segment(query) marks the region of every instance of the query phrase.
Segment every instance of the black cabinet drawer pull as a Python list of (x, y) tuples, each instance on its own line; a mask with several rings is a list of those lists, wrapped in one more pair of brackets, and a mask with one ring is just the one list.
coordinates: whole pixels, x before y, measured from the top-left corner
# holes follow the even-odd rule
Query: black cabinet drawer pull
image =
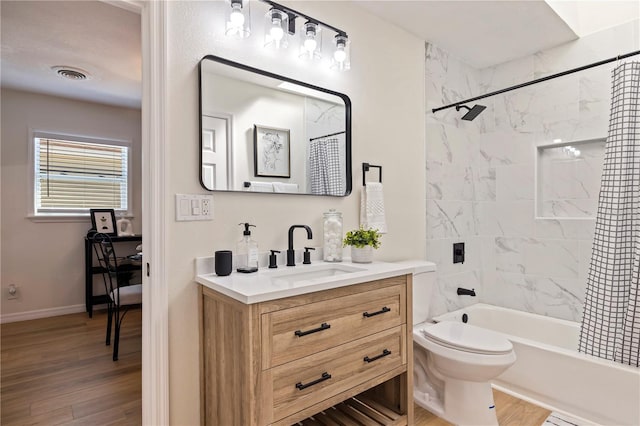
[(370, 358), (367, 356), (364, 357), (364, 361), (368, 363), (372, 362), (389, 355), (391, 354), (391, 351), (384, 349), (382, 353), (378, 355), (371, 358)]
[(325, 372), (323, 372), (321, 378), (320, 378), (306, 384), (304, 384), (300, 382), (295, 385), (298, 390), (302, 390), (314, 385), (315, 385), (326, 380), (331, 379), (332, 376), (329, 373)]
[(385, 306), (380, 311), (372, 312), (374, 313), (364, 312), (363, 315), (365, 317), (370, 317), (388, 312), (392, 311), (391, 310), (391, 309)]
[(300, 337), (310, 334), (322, 331), (330, 328), (331, 326), (330, 325), (326, 323), (322, 323), (320, 327), (306, 331), (305, 331), (298, 330), (293, 333), (297, 336)]

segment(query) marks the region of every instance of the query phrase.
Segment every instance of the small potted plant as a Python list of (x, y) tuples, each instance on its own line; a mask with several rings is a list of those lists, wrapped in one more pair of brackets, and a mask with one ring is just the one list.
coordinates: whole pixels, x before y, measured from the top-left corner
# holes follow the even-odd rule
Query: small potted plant
[(343, 246), (351, 246), (351, 261), (357, 263), (371, 263), (373, 256), (373, 249), (379, 248), (381, 243), (381, 233), (376, 229), (365, 229), (361, 227), (356, 230), (348, 231), (343, 241)]

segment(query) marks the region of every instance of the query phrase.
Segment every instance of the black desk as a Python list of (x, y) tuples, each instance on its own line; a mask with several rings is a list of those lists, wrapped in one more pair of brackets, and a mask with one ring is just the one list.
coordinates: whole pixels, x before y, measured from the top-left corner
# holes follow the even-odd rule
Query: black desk
[[(92, 318), (93, 309), (93, 305), (106, 304), (108, 300), (108, 295), (93, 295), (93, 275), (105, 272), (105, 269), (99, 266), (94, 266), (94, 260), (92, 243), (93, 241), (91, 238), (85, 237), (84, 241), (85, 247), (85, 294), (86, 310)], [(110, 238), (114, 244), (122, 242), (142, 241), (142, 235), (134, 235), (132, 236), (124, 236), (120, 237), (114, 236)], [(133, 265), (132, 269), (141, 270), (141, 265)]]

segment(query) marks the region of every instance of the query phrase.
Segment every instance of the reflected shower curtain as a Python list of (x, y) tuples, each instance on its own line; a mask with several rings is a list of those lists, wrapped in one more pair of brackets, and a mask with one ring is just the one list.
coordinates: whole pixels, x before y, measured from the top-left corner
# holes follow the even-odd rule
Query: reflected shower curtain
[(640, 134), (640, 62), (631, 62), (620, 65), (613, 70), (613, 81), (611, 111), (604, 166), (599, 197), (594, 240), (588, 276), (583, 318), (580, 331), (579, 351), (584, 353), (638, 367), (640, 360)]
[(340, 140), (336, 137), (332, 136), (311, 140), (309, 148), (309, 162), (311, 186), (311, 193), (323, 195), (344, 195), (345, 191), (345, 187), (340, 168)]

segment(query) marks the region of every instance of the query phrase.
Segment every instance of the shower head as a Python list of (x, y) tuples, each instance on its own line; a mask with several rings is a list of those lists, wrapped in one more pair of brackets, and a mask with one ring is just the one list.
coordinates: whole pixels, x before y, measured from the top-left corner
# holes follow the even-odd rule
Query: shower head
[(473, 121), (485, 108), (486, 110), (486, 106), (485, 106), (477, 104), (471, 108), (467, 106), (463, 105), (456, 105), (456, 111), (458, 111), (462, 108), (464, 108), (468, 110), (466, 114), (462, 116), (462, 120)]

